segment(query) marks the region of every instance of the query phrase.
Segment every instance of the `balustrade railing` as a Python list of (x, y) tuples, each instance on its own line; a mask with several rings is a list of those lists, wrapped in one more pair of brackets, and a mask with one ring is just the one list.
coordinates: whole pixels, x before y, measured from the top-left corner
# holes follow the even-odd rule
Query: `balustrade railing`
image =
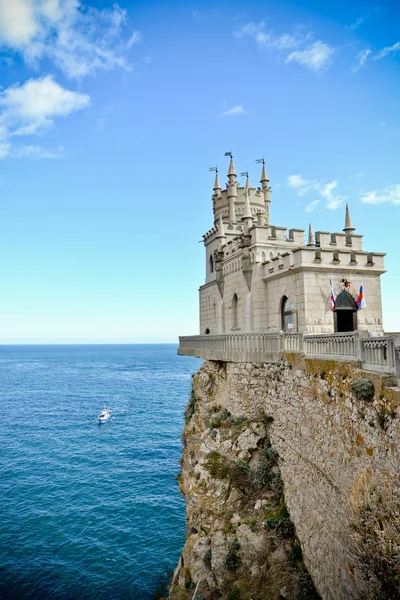
[(390, 372), (395, 372), (396, 360), (396, 352), (394, 344), (394, 339), (389, 337), (373, 337), (361, 340), (362, 348), (362, 360), (364, 368), (377, 371)]
[(314, 335), (304, 335), (304, 351), (306, 355), (318, 357), (330, 357), (339, 358), (350, 360), (357, 360), (356, 343), (356, 332), (350, 332), (348, 333), (341, 333)]
[(315, 358), (355, 361), (359, 362), (364, 369), (400, 375), (400, 339), (399, 335), (376, 337), (366, 337), (366, 332), (354, 331), (356, 332), (310, 335), (304, 335), (300, 333), (285, 333), (281, 332), (204, 335), (180, 337), (178, 353), (184, 355), (190, 355), (211, 360), (218, 360), (238, 362), (275, 362), (279, 360), (282, 352), (302, 352), (306, 357)]

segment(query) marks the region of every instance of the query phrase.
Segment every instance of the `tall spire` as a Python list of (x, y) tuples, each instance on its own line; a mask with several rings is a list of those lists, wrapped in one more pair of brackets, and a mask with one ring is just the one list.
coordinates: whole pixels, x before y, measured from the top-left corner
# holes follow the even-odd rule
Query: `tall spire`
[(269, 187), (268, 186), (269, 181), (266, 170), (265, 163), (264, 159), (262, 159), (262, 172), (260, 182), (262, 185), (262, 189), (264, 190)]
[(253, 220), (251, 212), (250, 201), (250, 186), (248, 174), (246, 171), (246, 181), (244, 193), (244, 210), (243, 215), (241, 219), (244, 224), (244, 231), (245, 235), (248, 234), (249, 230), (253, 223)]
[(230, 154), (230, 163), (228, 173), (228, 179), (231, 175), (232, 176), (236, 177), (236, 173), (232, 154)]
[(269, 185), (269, 180), (265, 166), (265, 162), (264, 158), (255, 160), (258, 163), (262, 163), (262, 172), (260, 182), (262, 187), (261, 188), (264, 194), (265, 206), (265, 225), (270, 225), (270, 208), (271, 198), (270, 194), (271, 192), (271, 188)]
[(250, 204), (250, 186), (248, 174), (246, 174), (246, 180), (245, 189), (244, 196), (245, 194), (244, 203), (244, 211), (242, 219), (249, 218), (249, 217), (252, 219)]
[(308, 241), (307, 246), (313, 246), (315, 245), (313, 235), (311, 222), (309, 225), (308, 237)]
[(214, 185), (213, 189), (216, 195), (219, 196), (221, 191), (221, 187), (220, 185), (218, 172), (218, 168), (215, 168), (216, 172)]
[(229, 228), (233, 230), (233, 226), (236, 222), (236, 213), (235, 202), (237, 198), (237, 191), (236, 174), (232, 154), (231, 152), (226, 152), (225, 155), (230, 157), (230, 163), (228, 173), (228, 180), (227, 195), (229, 207)]
[(346, 206), (345, 225), (343, 229), (343, 230), (346, 234), (347, 235), (351, 235), (355, 229), (352, 224), (348, 205), (346, 202)]

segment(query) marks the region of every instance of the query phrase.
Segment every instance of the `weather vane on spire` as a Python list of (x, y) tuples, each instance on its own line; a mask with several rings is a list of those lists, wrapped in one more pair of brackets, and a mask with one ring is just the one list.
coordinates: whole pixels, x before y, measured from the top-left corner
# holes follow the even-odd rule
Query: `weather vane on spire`
[(232, 151), (228, 152), (225, 152), (224, 156), (228, 156), (228, 157), (232, 158)]
[(264, 157), (260, 159), (256, 159), (255, 161), (256, 163), (265, 165), (265, 162)]

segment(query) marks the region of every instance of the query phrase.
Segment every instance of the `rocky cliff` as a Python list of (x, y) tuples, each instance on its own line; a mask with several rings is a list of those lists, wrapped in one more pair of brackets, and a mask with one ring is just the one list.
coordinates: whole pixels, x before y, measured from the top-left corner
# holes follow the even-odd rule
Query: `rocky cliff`
[[(400, 435), (398, 413), (400, 396), (388, 378), (374, 374), (367, 377), (352, 364), (305, 360), (287, 356), (277, 364), (240, 364), (206, 361), (193, 379), (193, 390), (185, 415), (184, 446), (179, 483), (187, 504), (187, 540), (170, 587), (170, 600), (202, 599), (251, 600), (271, 599), (304, 600), (318, 598), (333, 600), (383, 597), (378, 573), (366, 570), (359, 549), (365, 546), (365, 531), (354, 526), (366, 487), (360, 488), (360, 481), (370, 481), (370, 490), (376, 485), (374, 473), (398, 474), (400, 465), (398, 445)], [(359, 505), (354, 503), (356, 489)]]

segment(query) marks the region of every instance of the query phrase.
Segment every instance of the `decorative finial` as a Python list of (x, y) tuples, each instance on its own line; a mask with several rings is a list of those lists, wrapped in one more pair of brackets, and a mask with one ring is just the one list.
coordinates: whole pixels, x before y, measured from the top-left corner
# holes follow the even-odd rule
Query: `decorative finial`
[(351, 235), (355, 229), (352, 224), (348, 205), (346, 202), (346, 206), (345, 225), (343, 229), (343, 230), (346, 234), (347, 235)]

